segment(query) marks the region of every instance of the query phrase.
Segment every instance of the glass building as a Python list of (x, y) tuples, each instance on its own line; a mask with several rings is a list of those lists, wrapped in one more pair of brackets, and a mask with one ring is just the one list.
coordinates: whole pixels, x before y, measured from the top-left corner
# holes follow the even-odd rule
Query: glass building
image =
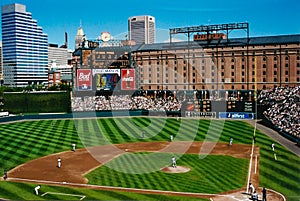
[(3, 62), (4, 84), (13, 87), (22, 87), (34, 84), (47, 84), (48, 78), (48, 36), (43, 31), (41, 27), (37, 26), (37, 20), (32, 19), (32, 15), (30, 12), (26, 12), (26, 6), (19, 4), (2, 5), (2, 28)]

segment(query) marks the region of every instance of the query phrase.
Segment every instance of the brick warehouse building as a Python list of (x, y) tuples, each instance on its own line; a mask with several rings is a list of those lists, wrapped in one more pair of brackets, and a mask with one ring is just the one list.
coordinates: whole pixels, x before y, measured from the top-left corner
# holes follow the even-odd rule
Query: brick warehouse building
[(130, 46), (124, 45), (110, 47), (108, 46), (102, 47), (94, 42), (89, 41), (89, 45), (75, 50), (73, 54), (74, 58), (73, 64), (74, 68), (74, 81), (76, 84), (76, 69), (117, 69), (130, 68), (135, 70), (135, 81), (137, 89), (152, 90), (251, 90), (259, 90), (276, 86), (292, 86), (299, 85), (300, 81), (300, 34), (295, 35), (285, 35), (228, 39), (224, 38), (194, 41), (148, 44)]

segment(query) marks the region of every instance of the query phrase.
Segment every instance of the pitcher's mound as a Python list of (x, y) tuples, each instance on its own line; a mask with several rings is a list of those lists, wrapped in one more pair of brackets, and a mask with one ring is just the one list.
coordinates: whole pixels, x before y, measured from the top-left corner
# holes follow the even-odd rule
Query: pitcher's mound
[(178, 166), (175, 168), (171, 167), (167, 167), (161, 168), (161, 171), (168, 173), (185, 173), (191, 170), (190, 169), (189, 167), (182, 166)]

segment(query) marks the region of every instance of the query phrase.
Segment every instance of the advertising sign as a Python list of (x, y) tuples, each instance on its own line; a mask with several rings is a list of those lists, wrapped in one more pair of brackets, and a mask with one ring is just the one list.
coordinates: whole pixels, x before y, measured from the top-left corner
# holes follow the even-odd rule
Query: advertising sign
[(121, 73), (122, 77), (121, 88), (123, 90), (135, 90), (135, 73), (134, 69), (122, 69)]
[(97, 74), (95, 75), (96, 85), (96, 90), (114, 90), (114, 89), (116, 86), (118, 81), (118, 77), (117, 74)]
[(83, 91), (88, 91), (92, 90), (92, 76), (91, 69), (78, 69), (77, 72), (77, 84), (78, 90)]
[(119, 80), (120, 73), (120, 69), (93, 69), (93, 78), (96, 89), (97, 90), (107, 90), (111, 91), (115, 89)]
[(189, 111), (185, 111), (185, 117), (193, 117), (208, 118), (216, 118), (216, 112), (199, 112)]
[(220, 112), (219, 114), (219, 118), (223, 118), (236, 119), (254, 119), (254, 113), (250, 113), (238, 112)]

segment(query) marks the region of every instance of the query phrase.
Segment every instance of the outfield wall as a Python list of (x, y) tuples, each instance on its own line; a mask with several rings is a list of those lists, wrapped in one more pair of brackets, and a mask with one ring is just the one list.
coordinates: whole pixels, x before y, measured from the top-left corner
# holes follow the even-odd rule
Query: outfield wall
[(51, 92), (47, 91), (43, 92), (40, 91), (36, 92), (4, 92), (3, 97), (4, 105), (3, 110), (13, 114), (26, 113), (44, 113), (71, 112), (71, 106), (70, 93), (66, 91), (58, 92)]
[[(0, 123), (10, 122), (17, 121), (25, 120), (29, 120), (56, 119), (62, 119), (83, 118), (103, 117), (122, 116), (148, 116), (148, 111), (143, 110), (129, 111), (123, 110), (119, 110), (121, 111), (113, 111), (89, 112), (76, 112), (70, 113), (42, 114), (32, 114), (20, 115), (5, 117), (0, 118)], [(158, 117), (161, 114), (157, 114)]]

